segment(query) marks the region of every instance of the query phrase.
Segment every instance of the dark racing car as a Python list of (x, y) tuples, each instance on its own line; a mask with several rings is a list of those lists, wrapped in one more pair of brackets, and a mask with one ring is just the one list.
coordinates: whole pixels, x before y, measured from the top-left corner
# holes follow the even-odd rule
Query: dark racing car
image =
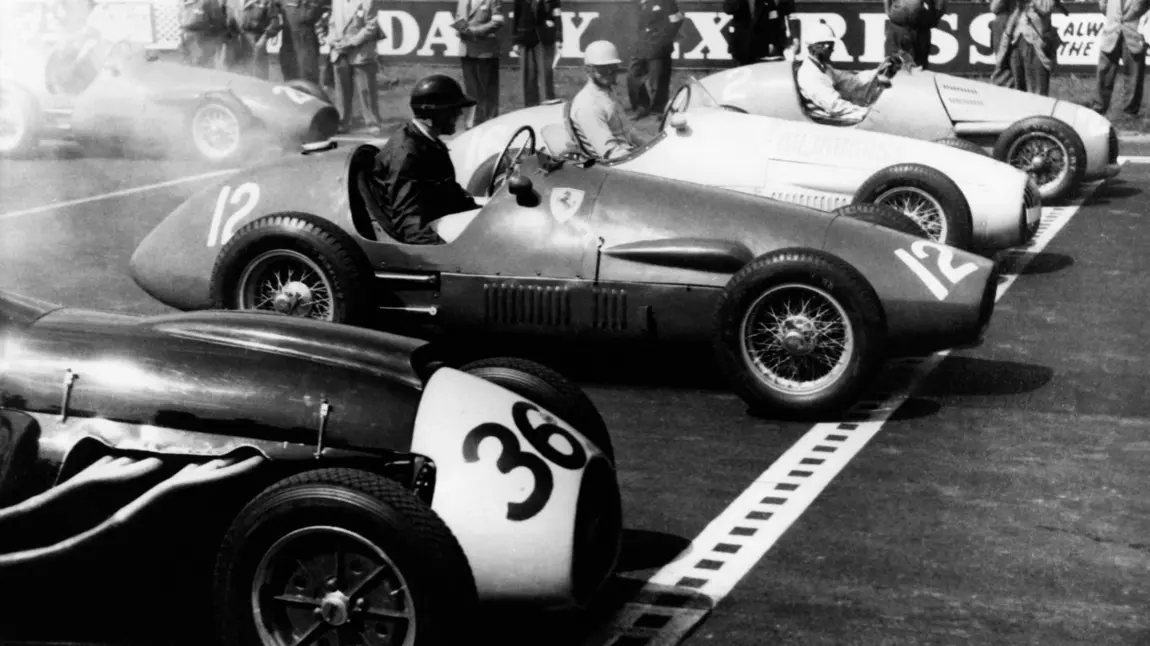
[[(147, 318), (66, 308), (0, 291), (0, 569), (10, 589), (13, 574), (123, 541), (129, 529), (167, 550), (165, 567), (136, 557), (165, 574), (172, 589), (191, 585), (167, 568), (205, 561), (196, 573), (209, 572), (201, 597), (214, 600), (214, 628), (223, 643), (236, 646), (333, 643), (370, 634), (369, 643), (438, 646), (467, 643), (478, 601), (529, 603), (551, 608), (580, 607), (594, 597), (615, 567), (621, 543), (621, 509), (610, 439), (595, 407), (582, 391), (544, 367), (519, 360), (493, 360), (454, 368), (424, 342), (365, 329), (253, 312), (206, 312)], [(166, 510), (173, 526), (162, 528), (140, 520)], [(119, 606), (135, 613), (141, 599), (124, 598)], [(185, 550), (171, 546), (172, 536), (191, 544)]]
[(346, 154), (330, 151), (237, 174), (187, 200), (151, 232), (132, 255), (131, 268), (137, 284), (160, 301), (183, 310), (215, 308), (256, 309), (356, 324), (421, 323), (436, 331), (594, 340), (706, 341), (712, 343), (721, 370), (748, 404), (801, 411), (836, 409), (852, 403), (891, 348), (938, 349), (976, 341), (986, 327), (993, 309), (997, 273), (993, 261), (907, 233), (905, 218), (881, 206), (848, 206), (831, 213), (767, 198), (625, 171), (604, 163), (559, 158), (535, 149), (535, 131), (525, 126), (511, 138), (494, 168), (485, 207), (443, 218), (435, 224), (446, 245), (400, 245), (388, 230), (368, 181), (377, 147), (359, 144)]
[(214, 163), (234, 164), (270, 145), (294, 148), (302, 143), (325, 140), (336, 132), (340, 116), (322, 89), (311, 82), (298, 80), (282, 84), (237, 74), (161, 60), (156, 54), (123, 41), (113, 45), (92, 35), (77, 44), (28, 41), (0, 44), (0, 155), (19, 155), (34, 149), (42, 139), (75, 140), (90, 150), (180, 157), (189, 156)]

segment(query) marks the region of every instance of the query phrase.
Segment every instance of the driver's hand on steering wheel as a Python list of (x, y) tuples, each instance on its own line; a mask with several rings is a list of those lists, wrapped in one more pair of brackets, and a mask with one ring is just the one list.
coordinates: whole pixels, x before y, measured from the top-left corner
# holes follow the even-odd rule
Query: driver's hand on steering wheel
[(479, 195), (472, 197), (473, 201), (480, 207), (484, 206), (491, 201), (491, 196), (485, 196)]

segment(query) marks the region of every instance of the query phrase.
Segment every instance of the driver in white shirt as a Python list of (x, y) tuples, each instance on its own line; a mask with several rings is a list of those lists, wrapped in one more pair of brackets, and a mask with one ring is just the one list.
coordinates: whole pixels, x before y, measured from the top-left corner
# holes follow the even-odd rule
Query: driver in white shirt
[(803, 28), (803, 40), (807, 49), (807, 53), (797, 73), (798, 88), (804, 104), (811, 116), (843, 125), (852, 125), (862, 120), (883, 90), (891, 85), (890, 77), (900, 68), (901, 60), (896, 56), (888, 57), (877, 69), (863, 72), (853, 72), (836, 69), (830, 61), (837, 39), (832, 29), (824, 21)]
[(569, 123), (580, 148), (598, 159), (609, 160), (624, 156), (645, 143), (646, 139), (636, 131), (612, 91), (622, 62), (616, 47), (608, 41), (595, 41), (587, 46), (584, 52), (584, 66), (589, 80), (571, 101)]

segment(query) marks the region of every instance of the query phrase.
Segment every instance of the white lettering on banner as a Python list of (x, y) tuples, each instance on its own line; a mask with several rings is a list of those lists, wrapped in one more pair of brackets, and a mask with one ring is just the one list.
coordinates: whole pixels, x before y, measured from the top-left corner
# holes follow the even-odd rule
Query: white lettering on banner
[(416, 53), (421, 56), (433, 56), (437, 53), (432, 49), (432, 45), (445, 45), (443, 56), (452, 57), (460, 55), (460, 41), (457, 33), (450, 25), (454, 22), (453, 13), (446, 11), (440, 11), (435, 13), (428, 35), (424, 41), (424, 45)]
[(1059, 64), (1078, 65), (1096, 64), (1099, 52), (1098, 41), (1104, 22), (1104, 17), (1100, 14), (1072, 14), (1068, 16), (1059, 14), (1052, 16), (1052, 24), (1058, 32), (1063, 42), (1059, 49), (1058, 60)]
[(884, 14), (875, 14), (859, 14), (864, 26), (864, 48), (862, 53), (858, 58), (859, 63), (879, 63), (885, 58), (885, 25), (888, 17)]
[[(582, 55), (581, 42), (583, 34), (593, 20), (599, 16), (599, 12), (566, 12), (562, 14), (563, 43), (561, 51), (562, 58), (580, 58)], [(575, 17), (580, 18), (580, 22), (576, 24)]]
[(973, 19), (968, 29), (972, 42), (968, 52), (969, 61), (973, 64), (995, 64), (996, 58), (993, 51), (989, 54), (984, 55), (979, 53), (978, 45), (989, 49), (991, 45), (991, 34), (990, 25), (994, 18), (994, 13), (983, 13)]
[[(930, 55), (929, 62), (933, 65), (939, 65), (953, 60), (957, 55), (959, 49), (957, 40), (952, 33), (935, 27), (932, 31), (931, 43), (933, 48), (937, 48), (937, 52)], [(942, 17), (941, 21), (949, 25), (953, 30), (957, 29), (958, 15), (951, 13)]]
[[(379, 16), (379, 22), (385, 38), (378, 44), (377, 51), (382, 55), (405, 55), (414, 52), (418, 46), (421, 39), (420, 27), (415, 17), (406, 11), (392, 10), (382, 10)], [(398, 36), (396, 27), (398, 22)]]
[(733, 16), (724, 13), (706, 12), (686, 12), (686, 17), (694, 26), (700, 37), (700, 42), (691, 50), (682, 55), (683, 59), (692, 60), (706, 59), (715, 60), (731, 60), (727, 43), (722, 32)]
[(842, 15), (835, 13), (795, 13), (795, 18), (799, 20), (801, 30), (806, 30), (808, 26), (818, 24), (820, 20), (824, 20), (838, 38), (831, 59), (835, 62), (854, 62), (842, 40), (847, 32), (846, 20)]

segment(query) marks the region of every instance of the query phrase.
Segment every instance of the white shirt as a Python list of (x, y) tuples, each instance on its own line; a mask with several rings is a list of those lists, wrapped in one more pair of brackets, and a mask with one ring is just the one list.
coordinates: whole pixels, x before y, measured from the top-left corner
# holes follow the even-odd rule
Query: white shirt
[(834, 119), (849, 123), (856, 123), (862, 120), (869, 110), (868, 106), (876, 100), (882, 88), (874, 82), (877, 69), (857, 73), (836, 69), (829, 65), (823, 66), (808, 54), (801, 64), (797, 74), (797, 80), (800, 93), (812, 116)]
[(610, 91), (599, 86), (590, 80), (571, 101), (570, 115), (575, 134), (583, 145), (591, 151), (596, 157), (607, 160), (625, 156), (635, 147), (643, 145), (643, 139), (633, 128), (622, 107)]

